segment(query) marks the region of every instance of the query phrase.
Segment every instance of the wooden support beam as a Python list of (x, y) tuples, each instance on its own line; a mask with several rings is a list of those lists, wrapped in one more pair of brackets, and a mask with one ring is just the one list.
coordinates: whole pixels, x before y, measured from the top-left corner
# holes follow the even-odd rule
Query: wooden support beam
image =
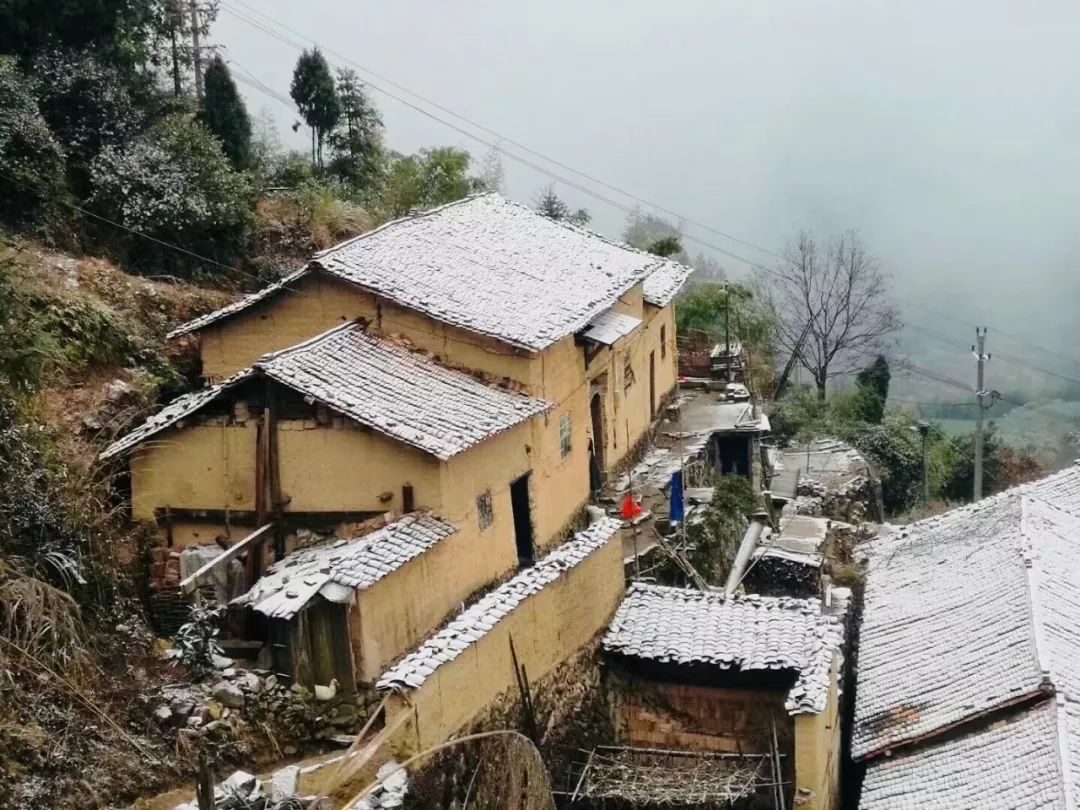
[(225, 550), (211, 561), (180, 582), (180, 587), (183, 592), (189, 593), (196, 589), (198, 579), (218, 566), (226, 563), (237, 557), (244, 551), (263, 540), (274, 524), (269, 523), (262, 526), (234, 545)]

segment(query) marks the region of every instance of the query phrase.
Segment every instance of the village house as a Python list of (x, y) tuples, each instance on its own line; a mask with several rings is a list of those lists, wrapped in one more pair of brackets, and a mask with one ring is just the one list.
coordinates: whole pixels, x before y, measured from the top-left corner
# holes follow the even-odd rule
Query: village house
[(865, 810), (916, 808), (1073, 808), (1080, 802), (1080, 641), (1080, 468), (1074, 466), (1051, 477), (914, 524), (870, 543), (863, 623), (861, 629), (852, 755), (866, 767), (859, 806)]
[[(602, 640), (615, 730), (623, 749), (612, 747), (591, 757), (581, 778), (580, 795), (595, 798), (620, 798), (645, 804), (755, 806), (754, 800), (778, 807), (829, 808), (837, 806), (840, 760), (839, 688), (846, 600), (824, 608), (821, 600), (720, 593), (636, 583), (630, 588)], [(670, 780), (655, 779), (657, 757), (674, 776)], [(642, 780), (628, 777), (641, 772)]]
[[(166, 553), (177, 559), (184, 549), (210, 547), (211, 562), (184, 580), (193, 583), (214, 567), (244, 556), (247, 572), (238, 605), (258, 617), (253, 631), (274, 649), (275, 665), (304, 682), (371, 685), (385, 666), (414, 648), (470, 595), (534, 563), (538, 568), (582, 521), (596, 479), (617, 468), (646, 434), (676, 382), (672, 299), (690, 272), (685, 266), (623, 246), (490, 193), (397, 221), (317, 255), (308, 266), (252, 296), (177, 329), (170, 337), (196, 336), (208, 387), (176, 400), (101, 454), (129, 463), (132, 516), (156, 527)], [(614, 606), (600, 600), (597, 614), (550, 652), (558, 661), (576, 650), (575, 637), (600, 630)], [(349, 648), (344, 668), (330, 651)]]

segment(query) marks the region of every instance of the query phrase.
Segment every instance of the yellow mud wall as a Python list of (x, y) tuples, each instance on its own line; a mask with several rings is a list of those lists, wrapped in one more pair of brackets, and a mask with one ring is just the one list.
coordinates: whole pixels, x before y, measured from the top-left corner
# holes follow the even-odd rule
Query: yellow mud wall
[[(443, 506), (440, 477), (440, 462), (431, 455), (340, 418), (327, 426), (319, 426), (313, 421), (283, 420), (278, 423), (278, 447), (282, 496), (288, 500), (286, 512), (385, 511), (403, 511), (403, 486), (413, 486), (415, 506), (439, 512)], [(391, 495), (388, 500), (381, 500), (383, 493)]]
[[(474, 546), (476, 554), (466, 578), (473, 591), (514, 569), (518, 562), (509, 484), (532, 469), (536, 452), (532, 445), (532, 429), (529, 423), (523, 423), (483, 442), (444, 463), (442, 482), (442, 515), (462, 532), (477, 538)], [(490, 491), (492, 506), (492, 522), (490, 526), (480, 529), (477, 498)]]
[(645, 304), (645, 324), (647, 345), (656, 353), (656, 386), (658, 399), (672, 390), (677, 381), (677, 357), (675, 325), (675, 306), (673, 302), (666, 307), (660, 308)]
[(375, 329), (386, 334), (400, 334), (420, 348), (431, 352), (448, 364), (479, 371), (494, 377), (512, 379), (535, 391), (539, 384), (530, 355), (493, 339), (450, 326), (394, 304), (356, 286), (319, 272), (314, 272), (297, 281), (291, 288), (243, 312), (204, 329), (200, 334), (203, 375), (216, 381), (252, 364), (264, 354), (296, 345), (344, 322), (362, 318), (370, 322)]
[(398, 753), (417, 752), (447, 739), (472, 720), (500, 694), (517, 687), (508, 644), (512, 637), (519, 662), (534, 683), (584, 646), (607, 625), (624, 591), (620, 535), (616, 533), (604, 546), (536, 594), (530, 596), (455, 659), (436, 669), (418, 689), (409, 691), (406, 698), (394, 693), (388, 701), (386, 725), (390, 728), (403, 712), (412, 716), (393, 741)]
[(254, 510), (255, 484), (256, 423), (251, 420), (242, 425), (200, 424), (164, 431), (138, 447), (131, 456), (132, 515), (135, 519), (153, 521), (155, 508), (169, 506), (176, 508)]
[(350, 632), (357, 664), (357, 679), (369, 685), (373, 684), (393, 661), (415, 647), (457, 609), (472, 590), (478, 576), (487, 570), (486, 546), (490, 540), (469, 527), (462, 527), (457, 532), (367, 589), (357, 593), (356, 603), (350, 610)]
[(795, 805), (806, 810), (832, 810), (838, 803), (840, 768), (840, 727), (837, 680), (837, 662), (834, 656), (830, 678), (830, 689), (826, 709), (818, 714), (804, 714), (795, 716)]
[[(344, 419), (335, 419), (333, 425), (319, 425), (311, 420), (282, 420), (278, 425), (281, 489), (288, 501), (286, 512), (403, 511), (402, 486), (413, 486), (415, 507), (442, 510), (441, 465), (434, 457), (356, 426)], [(157, 508), (254, 511), (257, 420), (251, 419), (241, 425), (220, 423), (196, 424), (164, 432), (136, 449), (131, 460), (132, 518), (153, 522)], [(249, 533), (252, 527), (227, 528), (224, 524), (190, 523), (179, 519), (173, 522), (173, 546), (211, 543), (219, 533), (235, 538)], [(389, 500), (380, 500), (382, 493), (391, 493)]]
[(218, 381), (253, 363), (266, 353), (283, 349), (311, 338), (339, 324), (364, 316), (366, 312), (366, 297), (358, 288), (320, 274), (309, 274), (291, 284), (290, 288), (244, 311), (203, 329), (199, 334), (203, 377)]

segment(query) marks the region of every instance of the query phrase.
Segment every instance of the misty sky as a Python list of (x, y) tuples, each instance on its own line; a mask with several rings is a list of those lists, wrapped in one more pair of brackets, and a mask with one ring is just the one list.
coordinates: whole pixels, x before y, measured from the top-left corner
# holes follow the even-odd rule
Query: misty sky
[[(1031, 356), (1055, 368), (1080, 376), (1080, 367), (995, 335), (995, 328), (1022, 334), (1079, 358), (1080, 324), (1073, 311), (1080, 297), (1076, 216), (1080, 209), (1080, 75), (1077, 42), (1080, 4), (1074, 2), (828, 2), (804, 0), (644, 2), (637, 0), (514, 2), (375, 2), (355, 0), (257, 0), (257, 8), (335, 51), (510, 138), (689, 217), (775, 250), (803, 226), (821, 235), (855, 227), (892, 276), (899, 296), (991, 327), (991, 348)], [(212, 37), (238, 65), (286, 96), (297, 51), (231, 15), (225, 0)], [(375, 92), (391, 147), (408, 151), (431, 145), (458, 145), (481, 157), (487, 148)], [(591, 210), (597, 230), (618, 236), (626, 213), (560, 185), (565, 200)], [(549, 178), (505, 159), (508, 195), (526, 203)], [(290, 143), (305, 144), (287, 129), (296, 116), (282, 104), (241, 85), (253, 110), (268, 106)], [(970, 342), (970, 328), (905, 307), (904, 318)], [(713, 234), (688, 226), (685, 231), (753, 260), (775, 260)], [(721, 255), (730, 278), (743, 276), (746, 265)]]

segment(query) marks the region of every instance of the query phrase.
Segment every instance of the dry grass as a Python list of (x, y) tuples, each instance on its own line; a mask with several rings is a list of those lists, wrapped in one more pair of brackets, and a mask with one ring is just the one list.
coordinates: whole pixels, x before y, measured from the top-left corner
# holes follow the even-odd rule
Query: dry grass
[[(51, 668), (78, 675), (86, 671), (91, 657), (84, 645), (86, 634), (78, 605), (70, 595), (38, 579), (19, 575), (10, 575), (0, 586), (0, 637), (18, 648), (21, 652), (47, 664)], [(0, 649), (0, 663), (6, 653)]]

